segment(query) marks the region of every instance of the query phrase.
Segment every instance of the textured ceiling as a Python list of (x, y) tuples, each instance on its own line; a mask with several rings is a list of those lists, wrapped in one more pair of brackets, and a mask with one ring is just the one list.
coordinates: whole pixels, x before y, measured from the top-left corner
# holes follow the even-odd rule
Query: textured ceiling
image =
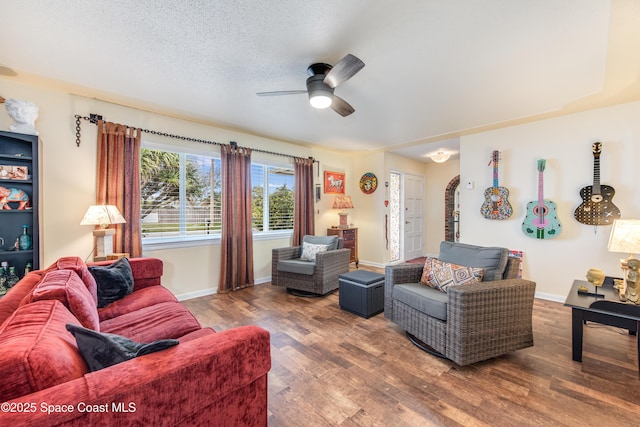
[[(0, 40), (0, 78), (14, 79), (31, 74), (79, 86), (78, 93), (293, 142), (354, 151), (384, 149), (419, 158), (442, 147), (455, 152), (460, 133), (640, 98), (640, 32), (640, 1), (626, 0), (454, 0), (450, 1), (324, 0), (289, 0), (267, 1), (231, 0), (150, 1), (32, 0), (27, 2), (0, 0)], [(331, 110), (311, 109), (306, 96), (257, 97), (255, 92), (305, 89), (306, 67), (315, 62), (335, 63), (349, 52), (366, 62), (365, 68), (335, 91), (357, 110), (345, 119)]]

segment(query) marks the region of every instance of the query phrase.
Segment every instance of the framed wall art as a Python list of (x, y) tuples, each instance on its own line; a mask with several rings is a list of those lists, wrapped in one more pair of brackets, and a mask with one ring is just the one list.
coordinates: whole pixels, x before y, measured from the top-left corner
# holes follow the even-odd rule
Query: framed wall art
[(345, 194), (345, 173), (329, 171), (324, 171), (324, 194)]

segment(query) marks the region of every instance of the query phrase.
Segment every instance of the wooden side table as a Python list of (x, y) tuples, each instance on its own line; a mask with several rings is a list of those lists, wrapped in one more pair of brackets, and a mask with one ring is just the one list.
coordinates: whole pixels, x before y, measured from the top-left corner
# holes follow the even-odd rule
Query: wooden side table
[(327, 236), (336, 235), (344, 239), (344, 247), (351, 250), (350, 258), (350, 262), (355, 262), (357, 269), (359, 264), (358, 251), (358, 241), (357, 228), (327, 228)]

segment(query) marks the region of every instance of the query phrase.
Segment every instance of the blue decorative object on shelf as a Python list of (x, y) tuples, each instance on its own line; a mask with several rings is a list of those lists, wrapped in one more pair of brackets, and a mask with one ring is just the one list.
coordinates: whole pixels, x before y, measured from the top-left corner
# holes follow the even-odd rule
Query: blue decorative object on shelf
[(22, 225), (22, 227), (23, 231), (21, 236), (19, 238), (19, 249), (22, 250), (31, 250), (32, 248), (32, 238), (30, 234), (28, 232), (28, 226), (29, 225), (26, 224)]

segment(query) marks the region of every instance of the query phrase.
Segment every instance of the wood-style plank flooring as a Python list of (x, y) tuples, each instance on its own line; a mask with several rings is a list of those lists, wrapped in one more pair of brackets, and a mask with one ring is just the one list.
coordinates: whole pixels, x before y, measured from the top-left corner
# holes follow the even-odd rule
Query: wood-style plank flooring
[(637, 366), (636, 339), (625, 331), (590, 323), (585, 327), (583, 363), (571, 361), (571, 310), (559, 303), (536, 299), (534, 307), (534, 347), (463, 368), (419, 350), (406, 339), (404, 332), (380, 314), (367, 320), (339, 309), (338, 292), (322, 298), (303, 298), (290, 295), (283, 289), (263, 284), (233, 293), (208, 296), (183, 302), (204, 325), (220, 330), (251, 324), (270, 330), (272, 366), (268, 379), (269, 385), (268, 405), (270, 426), (600, 426), (640, 426), (640, 383)]

